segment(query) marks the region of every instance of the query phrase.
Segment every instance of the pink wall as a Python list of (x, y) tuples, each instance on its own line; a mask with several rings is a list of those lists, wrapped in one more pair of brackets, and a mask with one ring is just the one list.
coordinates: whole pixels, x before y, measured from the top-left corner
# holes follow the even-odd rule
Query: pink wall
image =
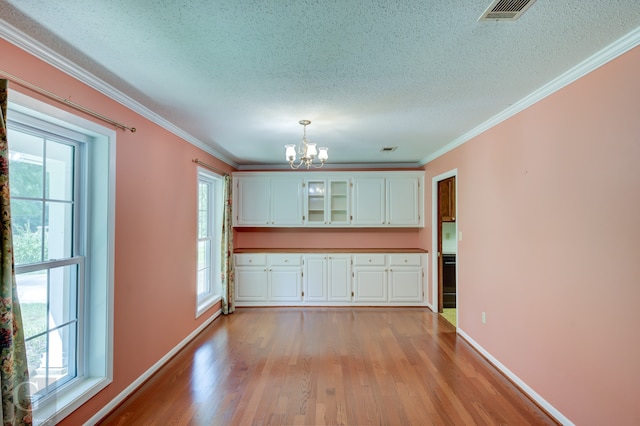
[[(464, 233), (458, 249), (459, 328), (571, 421), (579, 425), (640, 424), (638, 385), (640, 378), (640, 341), (637, 326), (640, 322), (640, 263), (638, 259), (640, 239), (640, 78), (640, 48), (634, 49), (426, 166), (426, 198), (431, 200), (431, 178), (452, 169), (458, 169), (458, 229)], [(487, 325), (481, 323), (481, 312), (487, 312)]]
[[(110, 99), (4, 41), (0, 39), (0, 50), (2, 54), (2, 69), (25, 80), (137, 129), (136, 133), (117, 131), (116, 174), (116, 208), (114, 316), (114, 366), (113, 383), (90, 401), (64, 420), (63, 424), (82, 424), (109, 402), (218, 310), (219, 306), (213, 307), (196, 321), (195, 317), (197, 175), (196, 166), (191, 160), (197, 158), (231, 172), (230, 167)], [(10, 82), (10, 89), (41, 99), (60, 108), (65, 107), (42, 98)]]
[(357, 229), (331, 230), (318, 228), (301, 230), (297, 228), (286, 229), (244, 228), (236, 228), (234, 248), (238, 249), (259, 248), (272, 248), (335, 249), (385, 249), (410, 248), (414, 249), (421, 248), (426, 249), (423, 238), (421, 241), (419, 230), (409, 228), (403, 229)]

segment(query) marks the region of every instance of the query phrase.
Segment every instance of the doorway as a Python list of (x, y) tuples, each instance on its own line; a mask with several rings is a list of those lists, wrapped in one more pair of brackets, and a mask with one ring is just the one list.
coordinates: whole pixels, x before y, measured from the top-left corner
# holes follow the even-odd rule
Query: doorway
[(453, 170), (433, 178), (433, 209), (432, 213), (433, 223), (433, 245), (432, 249), (433, 257), (433, 293), (432, 297), (434, 310), (440, 314), (455, 327), (457, 327), (458, 308), (457, 269), (457, 243), (458, 239), (457, 206), (457, 184), (456, 180), (457, 170)]

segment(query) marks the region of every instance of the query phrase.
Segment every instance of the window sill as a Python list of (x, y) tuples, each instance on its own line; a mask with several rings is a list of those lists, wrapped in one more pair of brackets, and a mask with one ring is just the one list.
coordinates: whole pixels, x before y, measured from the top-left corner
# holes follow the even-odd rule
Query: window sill
[(104, 377), (87, 377), (61, 389), (54, 395), (43, 402), (38, 402), (34, 403), (33, 412), (33, 425), (57, 424), (70, 414), (111, 383), (111, 379)]
[(216, 304), (222, 299), (220, 295), (213, 295), (199, 301), (197, 306), (196, 313), (196, 319), (203, 315), (206, 311)]

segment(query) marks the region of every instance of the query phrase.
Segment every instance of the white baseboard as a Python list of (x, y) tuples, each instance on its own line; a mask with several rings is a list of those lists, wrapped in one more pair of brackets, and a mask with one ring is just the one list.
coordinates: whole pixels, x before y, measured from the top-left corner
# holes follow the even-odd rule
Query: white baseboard
[(541, 407), (545, 410), (559, 422), (563, 425), (568, 426), (574, 426), (574, 423), (572, 422), (554, 407), (543, 398), (529, 386), (494, 357), (487, 351), (464, 332), (458, 328), (456, 333), (459, 335), (479, 352), (492, 364), (520, 388), (533, 400)]
[(219, 310), (208, 319), (201, 325), (191, 333), (157, 362), (140, 376), (92, 417), (85, 423), (85, 426), (92, 426), (96, 424), (121, 403), (132, 393), (155, 373), (174, 356), (192, 340), (206, 327), (215, 319), (221, 315), (223, 311)]

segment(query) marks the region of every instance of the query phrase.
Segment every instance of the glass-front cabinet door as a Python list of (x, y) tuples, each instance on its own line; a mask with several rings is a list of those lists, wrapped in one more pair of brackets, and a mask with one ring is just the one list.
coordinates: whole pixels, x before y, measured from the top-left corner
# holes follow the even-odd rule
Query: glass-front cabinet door
[(328, 214), (329, 218), (329, 223), (334, 225), (343, 224), (350, 224), (349, 197), (349, 180), (329, 180), (328, 184), (329, 186)]
[(306, 225), (323, 226), (348, 225), (350, 222), (350, 218), (349, 179), (321, 179), (319, 180), (306, 180), (306, 187), (305, 203), (306, 217)]
[(327, 185), (325, 180), (308, 180), (306, 186), (306, 214), (307, 212), (306, 221), (307, 223), (313, 225), (323, 225), (327, 223), (326, 206), (326, 189)]

